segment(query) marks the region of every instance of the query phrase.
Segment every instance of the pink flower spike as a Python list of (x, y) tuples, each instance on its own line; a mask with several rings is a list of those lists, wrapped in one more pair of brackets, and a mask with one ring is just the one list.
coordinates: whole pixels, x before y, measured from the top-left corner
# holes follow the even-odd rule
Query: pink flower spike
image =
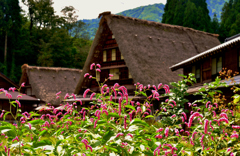
[(95, 65), (95, 63), (92, 63), (90, 66), (90, 70), (92, 70)]
[(175, 114), (170, 117), (173, 118), (177, 116)]
[(98, 67), (96, 70), (97, 72), (101, 72), (101, 71)]
[(204, 126), (204, 133), (207, 134), (208, 127), (208, 123), (209, 123), (208, 119), (205, 119)]
[(164, 133), (167, 138), (168, 136), (169, 128), (168, 127), (166, 128)]
[(208, 108), (208, 104), (212, 103), (209, 101), (206, 103), (206, 108)]
[(227, 152), (230, 152), (231, 150), (231, 148), (229, 148), (228, 147)]
[(89, 76), (89, 73), (85, 73), (84, 76), (85, 77)]
[(101, 65), (100, 64), (96, 64), (96, 67), (101, 68)]
[(21, 87), (25, 87), (25, 83), (24, 81), (21, 85)]
[(84, 92), (83, 96), (85, 99), (87, 94), (90, 90), (90, 89), (86, 89)]
[(19, 101), (17, 100), (15, 100), (19, 107), (21, 107), (21, 105)]
[(187, 120), (187, 116), (185, 112), (182, 112), (183, 117), (184, 115), (185, 120)]
[(97, 93), (92, 93), (90, 96), (90, 100), (92, 100), (93, 96)]
[(57, 94), (56, 92), (56, 96), (60, 96), (58, 95), (62, 93), (61, 92), (60, 90)]

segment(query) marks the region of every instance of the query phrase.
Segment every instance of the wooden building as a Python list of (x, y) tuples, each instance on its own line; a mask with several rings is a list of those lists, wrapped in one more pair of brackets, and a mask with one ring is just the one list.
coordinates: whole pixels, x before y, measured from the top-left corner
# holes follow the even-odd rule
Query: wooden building
[[(23, 112), (27, 111), (29, 112), (33, 110), (39, 104), (39, 100), (33, 97), (27, 96), (29, 95), (24, 95), (15, 90), (14, 92), (10, 90), (9, 89), (9, 88), (14, 87), (17, 89), (20, 87), (2, 73), (0, 73), (0, 109), (0, 113), (2, 113), (2, 110), (10, 111), (10, 106), (9, 101), (13, 101), (18, 100), (21, 104), (22, 113)], [(6, 121), (13, 122), (13, 118), (9, 113), (6, 117)], [(15, 116), (16, 109), (12, 106), (12, 111)], [(16, 97), (19, 95), (21, 95), (21, 97)], [(8, 94), (12, 95), (8, 97)], [(1, 121), (2, 119), (2, 118), (0, 119)]]
[[(194, 73), (197, 81), (198, 82), (188, 90), (189, 93), (193, 93), (198, 91), (198, 90), (204, 86), (201, 86), (205, 83), (214, 81), (217, 76), (219, 75), (219, 71), (220, 71), (224, 68), (230, 69), (233, 73), (238, 72), (240, 72), (240, 34), (238, 34), (233, 37), (229, 38), (226, 39), (224, 43), (214, 47), (200, 54), (194, 56), (174, 65), (169, 68), (173, 71), (183, 68), (183, 74), (186, 75), (189, 73)], [(230, 101), (232, 94), (228, 94), (230, 93), (229, 89), (225, 88), (220, 89), (225, 91), (226, 95), (228, 99), (228, 101)], [(237, 84), (240, 82), (240, 76), (238, 75), (232, 78), (234, 78)], [(229, 83), (230, 85), (230, 81), (226, 81), (228, 85)]]
[[(179, 80), (178, 74), (182, 74), (182, 70), (180, 70), (173, 72), (168, 68), (170, 66), (204, 51), (220, 44), (216, 34), (212, 34), (180, 26), (177, 26), (149, 21), (123, 16), (111, 14), (111, 12), (104, 12), (99, 15), (100, 20), (99, 27), (89, 53), (83, 69), (83, 73), (80, 78), (75, 90), (75, 94), (82, 95), (85, 89), (89, 88), (94, 91), (99, 91), (98, 85), (95, 79), (84, 78), (85, 73), (95, 76), (102, 82), (107, 78), (109, 74), (113, 74), (114, 76), (111, 80), (106, 83), (111, 86), (116, 82), (124, 86), (129, 90), (135, 90), (134, 83), (140, 82), (144, 85), (156, 85), (160, 83), (167, 84), (170, 82)], [(90, 70), (89, 68), (92, 63), (99, 63), (101, 66), (101, 72), (96, 75), (94, 70)]]
[[(30, 66), (26, 64), (25, 63), (22, 67), (22, 74), (21, 79), (19, 84), (25, 82), (25, 87), (22, 88), (21, 92), (33, 97), (35, 97), (41, 100), (41, 104), (44, 104), (49, 103), (53, 105), (58, 106), (62, 101), (67, 93), (70, 95), (73, 93), (76, 86), (79, 80), (82, 70), (78, 69), (74, 69), (57, 67), (44, 67)], [(61, 90), (61, 94), (59, 94), (59, 98), (56, 98), (56, 93), (60, 92)]]

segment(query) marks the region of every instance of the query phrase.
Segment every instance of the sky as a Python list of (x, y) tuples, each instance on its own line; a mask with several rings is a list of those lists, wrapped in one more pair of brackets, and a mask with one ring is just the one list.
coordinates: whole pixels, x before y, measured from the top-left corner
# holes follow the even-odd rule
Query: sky
[[(167, 0), (53, 0), (54, 4), (53, 5), (55, 11), (57, 15), (61, 15), (61, 9), (62, 9), (66, 6), (72, 6), (79, 11), (77, 11), (78, 17), (79, 15), (78, 20), (83, 19), (93, 19), (98, 17), (99, 13), (101, 13), (105, 11), (111, 11), (113, 14), (121, 12), (126, 10), (135, 8), (140, 6), (149, 5), (157, 3), (161, 3), (165, 4)], [(27, 7), (22, 4), (20, 0), (20, 6), (25, 10), (27, 10)]]

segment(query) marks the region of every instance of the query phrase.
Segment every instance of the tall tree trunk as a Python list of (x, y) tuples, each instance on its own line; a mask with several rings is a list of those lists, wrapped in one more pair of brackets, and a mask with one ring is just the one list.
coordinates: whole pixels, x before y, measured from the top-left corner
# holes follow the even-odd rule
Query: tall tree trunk
[(4, 67), (5, 65), (4, 70), (4, 74), (7, 75), (7, 32), (6, 30), (5, 39), (5, 43), (4, 56)]

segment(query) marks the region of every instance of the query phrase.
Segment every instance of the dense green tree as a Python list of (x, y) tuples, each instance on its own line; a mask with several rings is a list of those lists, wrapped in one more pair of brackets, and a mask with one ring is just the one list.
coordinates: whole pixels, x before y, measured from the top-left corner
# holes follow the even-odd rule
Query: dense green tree
[(164, 23), (173, 24), (175, 11), (178, 3), (178, 0), (167, 0), (167, 2), (164, 9), (164, 15), (163, 13), (162, 23)]
[(163, 14), (163, 18), (162, 22), (165, 23), (177, 25), (194, 28), (195, 29), (205, 31), (210, 31), (211, 27), (211, 21), (208, 10), (206, 0), (168, 0), (164, 9), (165, 13)]
[(4, 58), (5, 59), (0, 59), (0, 61), (2, 61), (0, 69), (4, 71), (4, 74), (8, 75), (10, 74), (8, 74), (10, 70), (14, 70), (14, 66), (11, 66), (15, 63), (11, 61), (14, 61), (13, 57), (7, 57), (9, 56), (13, 56), (18, 50), (17, 42), (19, 41), (19, 37), (18, 36), (20, 32), (21, 24), (21, 20), (20, 9), (19, 5), (18, 0), (0, 0), (0, 32), (1, 36), (0, 41), (1, 39), (0, 48), (0, 53), (1, 57), (0, 58)]
[[(0, 72), (3, 72), (13, 80), (18, 83), (21, 75), (21, 66), (25, 63), (32, 65), (63, 67), (76, 68), (83, 68), (90, 46), (92, 41), (89, 40), (89, 35), (81, 32), (86, 28), (83, 22), (79, 22), (78, 23), (75, 8), (70, 6), (65, 8), (63, 17), (55, 16), (52, 0), (22, 0), (28, 8), (28, 13), (25, 17), (21, 12), (18, 0), (0, 0)], [(6, 57), (6, 61), (4, 61), (4, 57), (5, 49), (7, 49)]]
[(230, 0), (230, 1), (225, 3), (223, 8), (222, 11), (220, 31), (220, 39), (222, 42), (226, 38), (237, 34), (240, 33), (240, 26), (239, 28), (240, 22), (240, 1), (238, 0)]

